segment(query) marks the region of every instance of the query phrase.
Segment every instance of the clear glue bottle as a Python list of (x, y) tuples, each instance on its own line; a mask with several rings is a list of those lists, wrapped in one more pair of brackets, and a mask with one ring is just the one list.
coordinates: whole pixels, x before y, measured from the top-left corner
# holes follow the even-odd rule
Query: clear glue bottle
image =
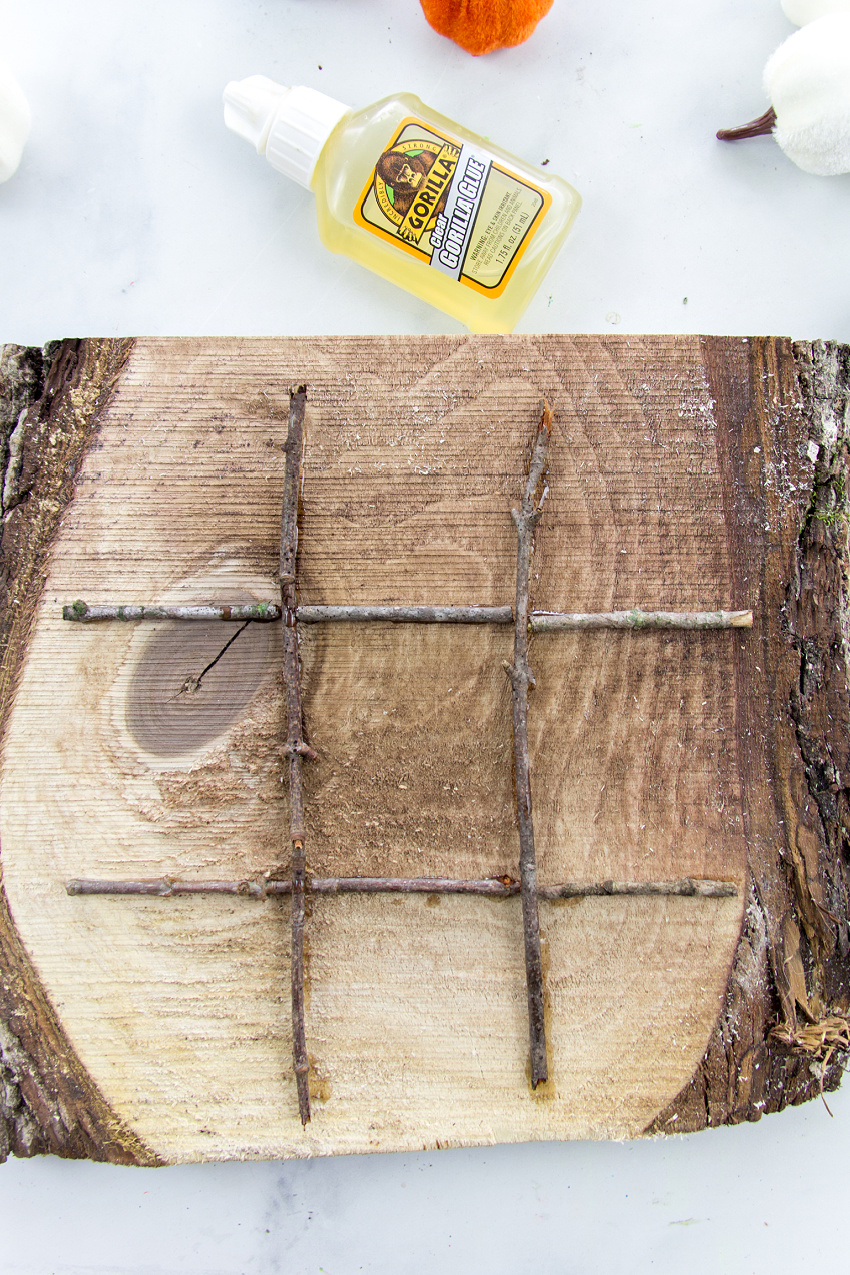
[(480, 332), (510, 332), (524, 311), (561, 246), (582, 202), (578, 192), (559, 177), (542, 172), (432, 110), (411, 93), (390, 96), (357, 111), (309, 87), (283, 87), (259, 74), (227, 85), (224, 94), (226, 126), (253, 144), (275, 168), (315, 193), (320, 238), (328, 249), (347, 256)]

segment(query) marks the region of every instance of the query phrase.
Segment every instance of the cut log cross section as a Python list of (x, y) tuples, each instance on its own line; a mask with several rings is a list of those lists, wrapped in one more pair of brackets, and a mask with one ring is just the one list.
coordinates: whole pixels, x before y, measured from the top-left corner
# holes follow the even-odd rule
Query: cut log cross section
[[(105, 620), (216, 620), (282, 624), (286, 702), (286, 739), (280, 750), (288, 765), (290, 804), (291, 877), (287, 882), (263, 878), (237, 881), (156, 879), (126, 880), (72, 879), (65, 884), (69, 895), (149, 895), (163, 897), (200, 894), (228, 894), (254, 898), (282, 894), (291, 895), (291, 982), (293, 1058), (301, 1123), (306, 1126), (311, 1117), (304, 1001), (305, 896), (309, 893), (465, 894), (498, 899), (520, 894), (522, 899), (532, 1090), (548, 1079), (543, 978), (537, 901), (596, 896), (679, 895), (707, 898), (734, 897), (738, 892), (735, 882), (691, 877), (668, 881), (569, 883), (537, 887), (528, 738), (528, 691), (536, 685), (528, 660), (528, 633), (607, 628), (703, 630), (752, 627), (752, 611), (622, 611), (587, 613), (532, 612), (529, 608), (529, 578), (534, 535), (547, 496), (547, 453), (553, 417), (549, 404), (544, 404), (532, 451), (528, 477), (520, 508), (512, 512), (517, 531), (516, 607), (440, 606), (298, 606), (296, 568), (303, 457), (306, 390), (302, 385), (291, 393), (286, 453), (279, 575), (281, 604), (222, 603), (192, 606), (90, 605), (81, 599), (63, 607), (63, 619), (83, 623)], [(317, 756), (304, 740), (297, 625), (354, 621), (402, 624), (514, 624), (514, 660), (504, 665), (512, 689), (515, 799), (520, 846), (519, 881), (511, 877), (464, 880), (433, 877), (311, 877), (307, 872), (302, 763)]]

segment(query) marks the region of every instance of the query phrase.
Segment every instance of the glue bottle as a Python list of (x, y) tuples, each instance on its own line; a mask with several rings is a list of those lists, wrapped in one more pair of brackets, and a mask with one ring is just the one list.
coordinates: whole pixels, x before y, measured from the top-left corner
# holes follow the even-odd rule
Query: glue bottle
[(284, 87), (259, 74), (227, 85), (224, 94), (226, 126), (253, 144), (274, 167), (316, 194), (319, 236), (327, 249), (346, 255), (459, 320), (476, 332), (510, 332), (521, 316), (557, 254), (580, 207), (580, 194), (562, 179), (531, 166), (431, 109), (412, 94), (396, 94), (357, 111), (309, 87)]

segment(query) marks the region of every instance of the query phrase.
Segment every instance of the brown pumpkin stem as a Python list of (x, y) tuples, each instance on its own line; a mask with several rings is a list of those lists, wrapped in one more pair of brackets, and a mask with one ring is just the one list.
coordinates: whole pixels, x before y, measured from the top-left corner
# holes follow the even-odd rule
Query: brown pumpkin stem
[(776, 114), (772, 105), (763, 115), (748, 123), (734, 128), (719, 130), (716, 135), (717, 139), (727, 141), (741, 140), (769, 134), (773, 131), (776, 124)]

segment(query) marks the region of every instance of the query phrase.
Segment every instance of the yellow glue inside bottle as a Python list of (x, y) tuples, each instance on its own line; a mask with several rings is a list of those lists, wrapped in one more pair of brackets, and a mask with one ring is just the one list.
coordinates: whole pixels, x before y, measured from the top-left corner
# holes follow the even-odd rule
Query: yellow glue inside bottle
[(316, 197), (319, 234), (326, 248), (347, 256), (480, 332), (510, 332), (522, 315), (561, 246), (582, 202), (570, 184), (531, 166), (429, 108), (412, 94), (392, 95), (358, 111), (307, 87), (285, 88), (262, 76), (253, 76), (225, 88), (225, 124), (253, 144), (275, 168), (312, 190)]

